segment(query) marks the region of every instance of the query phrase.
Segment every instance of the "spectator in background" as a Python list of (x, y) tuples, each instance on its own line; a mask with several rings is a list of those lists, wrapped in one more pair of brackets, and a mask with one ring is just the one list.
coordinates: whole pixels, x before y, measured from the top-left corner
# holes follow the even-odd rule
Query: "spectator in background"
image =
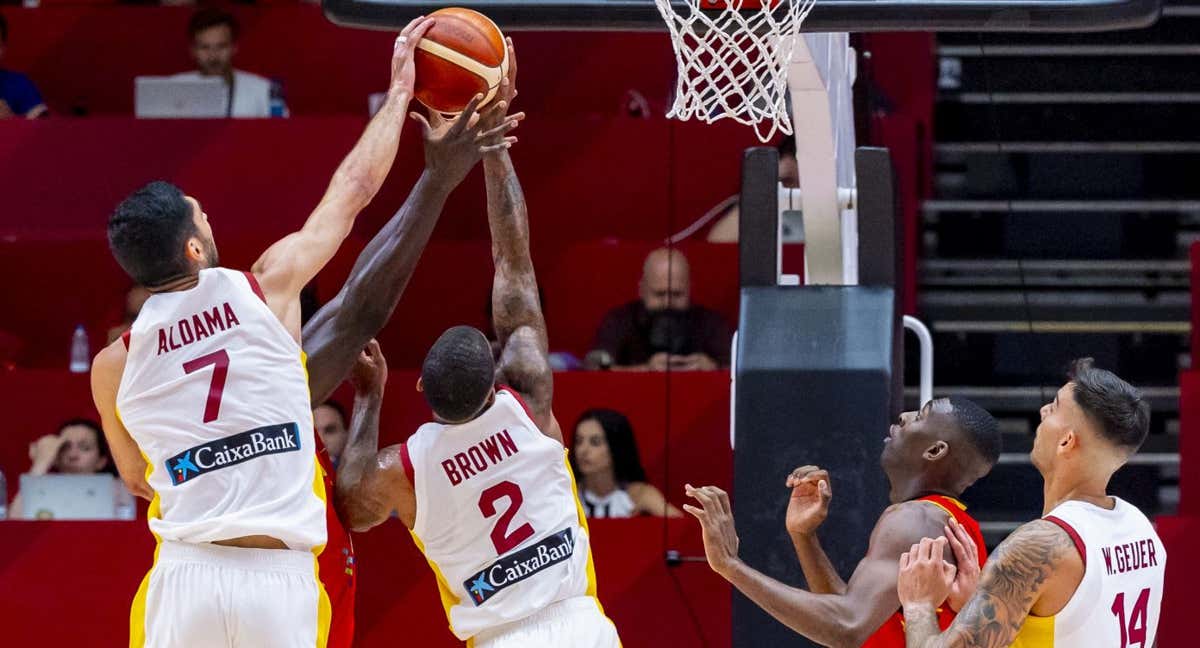
[(631, 424), (623, 414), (609, 409), (592, 409), (583, 413), (574, 428), (570, 461), (579, 489), (579, 496), (588, 517), (599, 518), (613, 518), (630, 517), (643, 514), (661, 517), (681, 517), (681, 512), (666, 501), (661, 491), (647, 483)]
[(237, 51), (237, 42), (239, 35), (239, 26), (234, 16), (220, 9), (206, 8), (198, 11), (191, 18), (188, 29), (192, 55), (199, 70), (176, 75), (172, 78), (183, 80), (217, 77), (223, 78), (230, 89), (230, 101), (227, 112), (228, 116), (238, 118), (271, 117), (272, 82), (265, 78), (248, 72), (234, 69), (232, 60)]
[(729, 365), (731, 329), (719, 313), (690, 302), (690, 268), (684, 255), (677, 250), (663, 248), (651, 252), (646, 259), (639, 287), (641, 298), (607, 312), (598, 330), (588, 360), (589, 367), (631, 370), (712, 370)]
[(328, 400), (313, 409), (314, 425), (328, 453), (331, 464), (336, 468), (346, 444), (348, 436), (347, 417), (345, 409), (342, 405), (333, 400)]
[(106, 345), (113, 342), (129, 330), (151, 292), (142, 287), (134, 285), (126, 294), (124, 311), (122, 321), (108, 330)]
[[(26, 474), (39, 476), (51, 473), (81, 475), (104, 473), (113, 475), (114, 502), (119, 516), (121, 511), (134, 512), (133, 498), (116, 475), (116, 469), (105, 438), (98, 424), (90, 419), (72, 419), (60, 425), (57, 433), (44, 436), (30, 444), (31, 467)], [(9, 507), (8, 513), (9, 519), (21, 519), (23, 514), (21, 494), (17, 493)]]
[[(739, 217), (739, 195), (735, 194), (718, 205), (714, 210), (720, 210), (716, 223), (709, 231), (707, 238), (708, 242), (717, 243), (738, 243)], [(794, 137), (789, 135), (784, 137), (777, 146), (778, 156), (778, 179), (783, 186), (789, 188), (799, 188), (798, 165), (796, 158), (796, 146)]]
[[(23, 74), (0, 67), (0, 119), (15, 118), (25, 118), (32, 119), (42, 117), (48, 114), (48, 109), (33, 82)], [(8, 41), (8, 23), (4, 16), (0, 13), (0, 66), (2, 64)]]

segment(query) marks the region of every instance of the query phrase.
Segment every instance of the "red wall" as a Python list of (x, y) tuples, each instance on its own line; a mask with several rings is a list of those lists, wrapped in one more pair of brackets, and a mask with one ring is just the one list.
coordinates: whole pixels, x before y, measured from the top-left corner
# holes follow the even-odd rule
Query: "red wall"
[[(151, 563), (154, 540), (141, 522), (3, 522), (0, 544), (0, 618), (5, 620), (5, 645), (115, 647), (128, 645), (128, 608), (138, 585)], [(693, 556), (703, 555), (697, 526), (691, 518), (666, 525), (660, 519), (598, 520), (591, 524), (600, 599), (627, 647), (730, 646), (730, 588), (703, 564), (689, 563), (669, 569), (662, 559), (667, 546)], [(461, 646), (448, 631), (431, 572), (400, 523), (391, 520), (375, 530), (354, 537), (359, 567), (355, 644), (364, 648), (398, 646)]]

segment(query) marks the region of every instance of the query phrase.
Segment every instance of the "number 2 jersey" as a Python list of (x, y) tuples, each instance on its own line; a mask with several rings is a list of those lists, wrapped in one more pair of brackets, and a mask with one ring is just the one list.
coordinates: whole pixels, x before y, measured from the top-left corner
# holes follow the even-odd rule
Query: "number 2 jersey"
[(563, 445), (541, 433), (517, 394), (503, 387), (496, 392), (494, 403), (476, 419), (457, 425), (425, 424), (406, 442), (402, 456), (414, 487), (417, 506), (413, 537), (434, 570), (451, 629), (459, 639), (466, 640), (483, 631), (523, 619), (553, 603), (578, 596), (595, 596), (595, 579), (587, 529)]
[(147, 481), (156, 494), (149, 513), (151, 530), (162, 540), (201, 543), (254, 535), (271, 536), (302, 552), (317, 549), (326, 543), (325, 486), (317, 466), (307, 377), (301, 347), (269, 309), (252, 274), (214, 267), (201, 271), (195, 288), (152, 295), (145, 303), (127, 337), (128, 356), (117, 396), (118, 415), (148, 461)]
[(1058, 506), (1043, 518), (1060, 526), (1072, 539), (1084, 563), (1084, 575), (1072, 597), (1061, 611), (1050, 617), (1027, 617), (1016, 639), (1011, 645), (1015, 648), (1149, 648), (1155, 644), (1160, 613), (1165, 571), (1166, 551), (1150, 522), (1139, 509), (1114, 496), (1115, 507), (1111, 510), (1080, 501), (1067, 501)]

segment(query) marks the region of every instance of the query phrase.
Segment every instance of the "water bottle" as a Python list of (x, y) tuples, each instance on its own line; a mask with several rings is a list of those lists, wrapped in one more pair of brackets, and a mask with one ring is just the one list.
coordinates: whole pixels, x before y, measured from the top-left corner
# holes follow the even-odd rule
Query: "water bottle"
[(282, 85), (280, 81), (272, 79), (270, 87), (269, 112), (271, 118), (280, 118), (285, 117), (286, 107), (283, 96)]
[(7, 518), (7, 484), (3, 472), (0, 470), (0, 520), (3, 520)]
[(75, 329), (72, 338), (69, 370), (74, 373), (85, 373), (89, 371), (90, 367), (90, 352), (88, 336), (85, 327), (80, 323)]

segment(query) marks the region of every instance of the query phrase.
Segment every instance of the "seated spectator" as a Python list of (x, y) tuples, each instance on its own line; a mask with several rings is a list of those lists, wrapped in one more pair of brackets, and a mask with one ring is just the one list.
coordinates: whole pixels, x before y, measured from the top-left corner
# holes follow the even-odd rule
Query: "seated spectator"
[(15, 118), (23, 118), (34, 119), (48, 114), (48, 109), (36, 87), (28, 77), (23, 74), (2, 68), (2, 63), (8, 41), (8, 22), (0, 13), (0, 119)]
[[(735, 194), (721, 203), (715, 208), (720, 210), (716, 223), (709, 231), (707, 238), (708, 242), (717, 243), (738, 243), (739, 219), (739, 196)], [(785, 188), (799, 188), (798, 165), (796, 158), (796, 146), (794, 137), (789, 135), (783, 138), (777, 146), (779, 156), (778, 163), (778, 175), (779, 181)]]
[(344, 450), (348, 437), (347, 418), (345, 408), (335, 400), (328, 400), (313, 409), (314, 423), (317, 432), (326, 448), (331, 464), (336, 468), (341, 455)]
[(189, 23), (188, 31), (191, 42), (191, 52), (197, 66), (197, 71), (178, 74), (171, 77), (180, 80), (200, 79), (207, 77), (221, 77), (230, 89), (230, 95), (227, 116), (239, 118), (271, 117), (271, 80), (248, 72), (234, 69), (232, 59), (236, 53), (240, 27), (233, 15), (215, 8), (207, 8), (196, 11)]
[(667, 370), (711, 370), (729, 365), (731, 331), (721, 314), (690, 302), (690, 270), (686, 257), (677, 250), (663, 248), (651, 252), (645, 262), (639, 288), (641, 298), (609, 311), (604, 318), (596, 334), (592, 352), (587, 355), (591, 368), (662, 371)]
[[(56, 434), (43, 436), (30, 445), (31, 468), (25, 474), (39, 476), (51, 473), (78, 475), (91, 475), (101, 473), (113, 475), (114, 502), (118, 519), (133, 519), (135, 514), (133, 497), (116, 476), (116, 469), (105, 438), (98, 424), (88, 419), (72, 419), (62, 424)], [(23, 514), (21, 494), (17, 493), (8, 509), (8, 518), (21, 519)]]
[(107, 335), (107, 344), (111, 344), (129, 330), (145, 302), (150, 295), (149, 291), (140, 286), (133, 286), (126, 294), (124, 311), (121, 323), (109, 328)]
[(660, 490), (645, 482), (646, 478), (630, 422), (621, 413), (608, 409), (593, 409), (585, 412), (575, 424), (570, 461), (579, 489), (579, 495), (587, 516), (595, 518), (615, 518), (648, 515), (662, 517), (682, 517), (681, 512), (666, 501)]

